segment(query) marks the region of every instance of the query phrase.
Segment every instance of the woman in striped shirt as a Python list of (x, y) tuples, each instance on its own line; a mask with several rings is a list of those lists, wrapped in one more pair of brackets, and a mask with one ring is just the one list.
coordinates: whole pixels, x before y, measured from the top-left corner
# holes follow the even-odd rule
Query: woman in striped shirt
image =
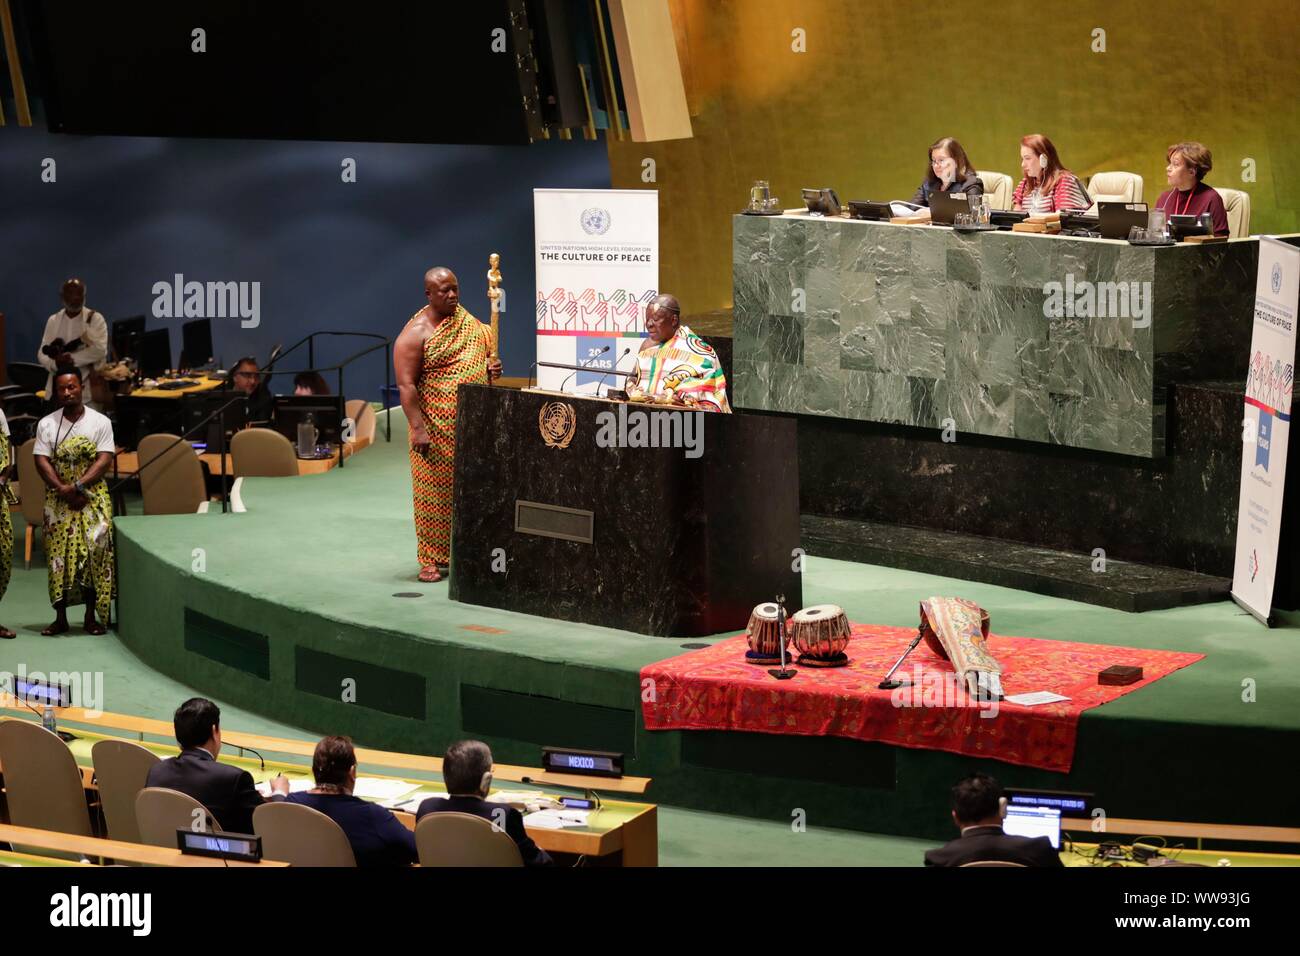
[(1078, 178), (1062, 166), (1055, 147), (1048, 138), (1040, 134), (1030, 134), (1021, 139), (1021, 167), (1025, 177), (1017, 184), (1013, 197), (1013, 209), (1034, 215), (1069, 210), (1087, 210), (1093, 203)]

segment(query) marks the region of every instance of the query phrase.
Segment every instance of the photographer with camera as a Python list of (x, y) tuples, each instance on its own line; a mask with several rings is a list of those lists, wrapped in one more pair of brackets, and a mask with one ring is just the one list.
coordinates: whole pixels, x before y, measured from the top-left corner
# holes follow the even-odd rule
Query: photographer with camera
[(106, 321), (102, 314), (84, 307), (86, 291), (85, 283), (77, 278), (70, 278), (63, 284), (61, 294), (65, 308), (49, 317), (36, 360), (51, 373), (46, 386), (47, 401), (53, 397), (53, 374), (60, 365), (70, 364), (77, 367), (85, 384), (92, 369), (106, 360), (107, 355), (108, 333)]

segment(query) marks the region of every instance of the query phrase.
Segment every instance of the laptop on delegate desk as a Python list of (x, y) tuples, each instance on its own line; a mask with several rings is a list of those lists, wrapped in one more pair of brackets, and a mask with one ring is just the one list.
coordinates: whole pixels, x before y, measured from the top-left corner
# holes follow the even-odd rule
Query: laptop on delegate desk
[(1033, 838), (1047, 836), (1053, 848), (1059, 850), (1061, 845), (1061, 812), (1060, 808), (1035, 805), (1012, 805), (1007, 806), (1007, 813), (1003, 820), (1003, 830), (1006, 834)]
[(970, 205), (965, 193), (950, 193), (937, 191), (930, 194), (931, 221), (936, 224), (953, 225), (956, 214), (970, 213)]
[(1131, 227), (1135, 226), (1145, 229), (1148, 224), (1148, 208), (1146, 203), (1099, 202), (1099, 225), (1098, 230), (1103, 238), (1114, 239), (1128, 239)]

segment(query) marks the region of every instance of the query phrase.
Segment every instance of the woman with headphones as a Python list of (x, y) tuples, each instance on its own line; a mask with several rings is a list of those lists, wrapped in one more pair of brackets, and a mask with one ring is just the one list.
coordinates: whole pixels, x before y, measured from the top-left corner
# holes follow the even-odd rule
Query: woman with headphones
[(982, 195), (984, 191), (983, 183), (976, 173), (960, 143), (951, 137), (944, 137), (932, 144), (928, 151), (929, 164), (925, 176), (911, 200), (912, 205), (929, 207), (931, 194), (935, 192), (955, 192), (969, 195)]
[(1093, 203), (1077, 176), (1062, 166), (1055, 147), (1048, 138), (1040, 134), (1031, 134), (1022, 138), (1020, 150), (1021, 166), (1024, 177), (1017, 185), (1013, 197), (1013, 209), (1034, 214), (1040, 214), (1070, 210), (1087, 210)]

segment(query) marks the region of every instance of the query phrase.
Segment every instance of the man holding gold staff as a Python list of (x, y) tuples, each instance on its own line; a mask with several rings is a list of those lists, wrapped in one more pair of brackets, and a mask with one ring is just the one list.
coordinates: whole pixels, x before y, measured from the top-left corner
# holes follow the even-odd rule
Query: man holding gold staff
[(420, 582), (440, 582), (448, 572), (452, 506), (452, 490), (457, 388), (461, 383), (486, 384), (501, 375), (502, 365), (493, 353), (490, 329), (460, 306), (458, 280), (449, 268), (434, 267), (425, 274), (425, 294), (429, 304), (410, 318), (394, 344), (394, 363), (401, 405), (407, 418)]
[(726, 381), (716, 351), (680, 320), (680, 305), (675, 297), (662, 293), (647, 305), (645, 322), (648, 335), (637, 357), (637, 364), (627, 379), (625, 387), (630, 400), (689, 406), (704, 411), (731, 412), (726, 392)]

